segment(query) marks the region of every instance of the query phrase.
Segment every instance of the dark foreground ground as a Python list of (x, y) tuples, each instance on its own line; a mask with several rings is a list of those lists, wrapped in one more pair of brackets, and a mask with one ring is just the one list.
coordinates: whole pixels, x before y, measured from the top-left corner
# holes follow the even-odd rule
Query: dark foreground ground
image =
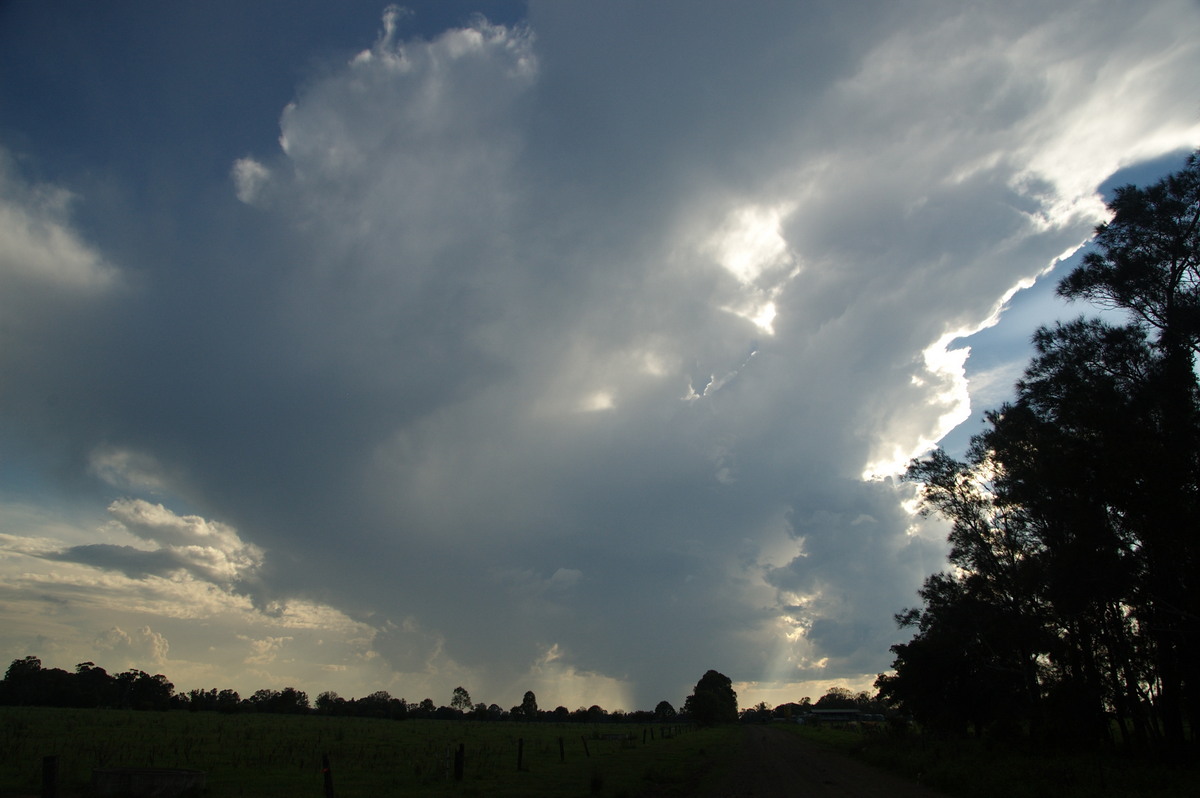
[(701, 798), (945, 798), (944, 794), (820, 747), (782, 729), (765, 726), (751, 725), (744, 727), (744, 745), (741, 759), (728, 776), (717, 783), (700, 786), (695, 795)]

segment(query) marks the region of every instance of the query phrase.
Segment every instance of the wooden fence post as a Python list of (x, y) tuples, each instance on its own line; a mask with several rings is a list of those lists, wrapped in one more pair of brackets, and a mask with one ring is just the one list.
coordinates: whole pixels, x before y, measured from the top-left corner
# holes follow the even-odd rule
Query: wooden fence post
[(328, 754), (323, 754), (322, 759), (323, 784), (324, 798), (334, 798), (334, 790), (332, 773)]
[(518, 738), (517, 771), (523, 771), (523, 756), (524, 742), (523, 738)]
[(564, 740), (561, 736), (558, 738), (558, 742), (560, 751), (560, 763), (565, 762), (565, 751)]
[(582, 735), (581, 734), (581, 738), (585, 752), (585, 756), (590, 759), (590, 753), (589, 748), (587, 742), (586, 736)]
[(454, 769), (454, 775), (455, 781), (461, 782), (463, 780), (465, 761), (465, 743), (460, 743), (455, 754)]

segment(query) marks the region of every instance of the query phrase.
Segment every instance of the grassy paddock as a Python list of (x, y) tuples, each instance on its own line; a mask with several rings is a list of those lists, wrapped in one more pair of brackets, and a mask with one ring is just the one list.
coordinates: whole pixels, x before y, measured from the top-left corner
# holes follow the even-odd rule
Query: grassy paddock
[[(337, 798), (389, 795), (438, 796), (595, 796), (687, 795), (700, 779), (718, 778), (738, 755), (737, 727), (696, 730), (677, 726), (674, 736), (663, 737), (663, 727), (632, 724), (570, 724), (416, 720), (398, 721), (306, 716), (22, 708), (0, 708), (0, 795), (39, 795), (43, 756), (59, 757), (60, 785), (65, 795), (86, 795), (92, 768), (119, 767), (189, 768), (207, 772), (208, 798), (232, 796), (322, 796), (323, 790), (322, 755), (329, 755)], [(453, 781), (454, 753), (461, 743), (464, 750), (464, 781)], [(522, 770), (517, 770), (519, 740), (523, 740)]]
[(914, 733), (897, 737), (882, 731), (872, 734), (855, 731), (788, 725), (788, 730), (813, 742), (847, 753), (866, 762), (904, 775), (948, 794), (965, 798), (1093, 798), (1104, 795), (1126, 798), (1189, 798), (1196, 795), (1197, 772), (1195, 768), (1177, 768), (1117, 755), (1110, 751), (1086, 753), (1054, 751), (1028, 752), (985, 739), (933, 739)]

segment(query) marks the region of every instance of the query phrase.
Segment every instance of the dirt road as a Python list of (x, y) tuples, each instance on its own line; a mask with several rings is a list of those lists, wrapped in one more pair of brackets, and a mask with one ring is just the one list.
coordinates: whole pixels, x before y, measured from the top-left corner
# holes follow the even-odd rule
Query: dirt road
[(843, 755), (824, 750), (782, 729), (767, 726), (749, 725), (744, 728), (744, 747), (741, 762), (728, 778), (697, 793), (698, 798), (944, 798), (943, 794), (883, 771), (877, 770)]

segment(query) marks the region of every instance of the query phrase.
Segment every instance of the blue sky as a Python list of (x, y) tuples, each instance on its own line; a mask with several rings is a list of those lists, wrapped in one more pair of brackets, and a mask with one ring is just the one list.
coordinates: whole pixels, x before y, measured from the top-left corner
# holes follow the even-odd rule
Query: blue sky
[(911, 514), (912, 488), (893, 479), (904, 462), (940, 440), (956, 449), (1019, 375), (1036, 325), (1085, 311), (1053, 299), (1054, 262), (1076, 251), (1104, 215), (1100, 187), (1160, 175), (1200, 142), (1193, 82), (1200, 60), (1200, 10), (1194, 2), (1012, 4), (904, 3), (412, 3), (405, 9), (367, 2), (35, 3), (0, 4), (0, 656), (165, 672), (180, 687), (297, 688), (448, 701), (459, 684), (477, 699), (510, 707), (532, 688), (543, 705), (643, 708), (681, 699), (709, 667), (733, 678), (744, 705), (819, 696), (830, 684), (867, 688), (901, 638), (891, 619), (944, 561), (944, 527)]

